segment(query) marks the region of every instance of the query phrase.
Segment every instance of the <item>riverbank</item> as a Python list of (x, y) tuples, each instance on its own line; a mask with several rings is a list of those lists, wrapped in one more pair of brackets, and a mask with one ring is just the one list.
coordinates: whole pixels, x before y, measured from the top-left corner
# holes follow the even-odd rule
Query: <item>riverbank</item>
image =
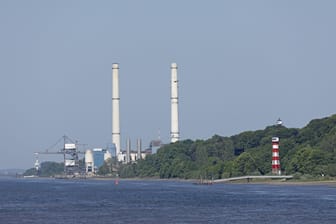
[[(249, 179), (251, 180), (246, 180), (230, 181), (222, 183), (214, 183), (210, 180), (207, 180), (205, 185), (218, 184), (260, 184), (281, 185), (327, 185), (336, 187), (336, 179), (334, 180), (300, 180), (294, 179), (283, 181), (285, 180), (273, 180), (271, 179), (267, 180), (253, 179)], [(199, 179), (187, 179), (171, 178), (167, 179), (153, 178), (125, 178), (105, 177), (91, 177), (86, 179), (100, 180), (104, 181), (105, 180), (114, 180), (118, 179), (120, 182), (125, 181), (158, 181), (165, 182), (163, 181), (172, 182), (182, 182), (195, 184), (199, 184), (201, 183)]]
[[(336, 180), (328, 180), (324, 181), (318, 180), (315, 181), (311, 180), (306, 181), (294, 180), (290, 180), (292, 181), (278, 182), (269, 182), (268, 184), (286, 185), (326, 185), (336, 187)], [(267, 184), (267, 183), (268, 182), (264, 183)]]
[[(90, 176), (92, 177), (80, 178), (68, 178), (68, 180), (75, 179), (87, 180), (110, 181), (114, 181), (118, 180), (119, 183), (122, 183), (124, 181), (155, 181), (166, 182), (164, 181), (171, 182), (181, 182), (194, 184), (209, 185), (216, 184), (216, 185), (220, 184), (225, 185), (223, 184), (228, 184), (232, 185), (237, 184), (241, 185), (248, 184), (258, 184), (281, 185), (291, 185), (295, 186), (300, 185), (304, 186), (305, 185), (322, 185), (336, 187), (336, 179), (328, 180), (306, 180), (294, 179), (286, 180), (264, 179), (249, 179), (221, 182), (223, 183), (215, 183), (210, 180), (203, 181), (203, 183), (198, 179), (189, 179), (171, 178), (167, 179), (153, 178), (119, 178), (108, 176)], [(54, 177), (44, 177), (30, 176), (26, 179), (58, 179)], [(22, 176), (18, 178), (24, 178)]]
[(293, 179), (291, 180), (285, 180), (287, 181), (279, 180), (248, 180), (250, 181), (243, 180), (227, 182), (223, 183), (218, 183), (221, 184), (257, 184), (276, 185), (287, 185), (300, 186), (319, 185), (336, 187), (336, 180), (297, 180)]

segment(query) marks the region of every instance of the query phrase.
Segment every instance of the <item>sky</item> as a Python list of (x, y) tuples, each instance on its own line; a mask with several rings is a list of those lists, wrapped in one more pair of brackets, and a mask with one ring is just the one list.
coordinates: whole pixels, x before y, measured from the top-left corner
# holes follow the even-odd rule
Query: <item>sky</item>
[[(125, 149), (126, 138), (130, 138), (134, 149), (137, 138), (141, 138), (145, 149), (150, 141), (159, 137), (167, 144), (170, 140), (170, 65), (175, 61), (178, 65), (179, 93), (179, 123), (181, 139), (207, 139), (215, 135), (230, 136), (251, 130), (259, 130), (274, 124), (279, 116), (287, 127), (303, 128), (310, 120), (329, 116), (336, 113), (335, 97), (336, 93), (336, 42), (335, 15), (336, 1), (284, 0), (285, 1), (261, 0), (164, 1), (147, 0), (135, 1), (126, 0), (120, 1), (48, 1), (0, 0), (0, 100), (1, 104), (0, 119), (0, 168), (31, 168), (35, 162), (34, 151), (56, 150), (52, 145), (65, 135), (89, 148), (105, 148), (112, 140), (112, 83), (111, 69), (113, 63), (119, 63), (121, 143)], [(54, 156), (41, 156), (40, 160), (59, 160)]]

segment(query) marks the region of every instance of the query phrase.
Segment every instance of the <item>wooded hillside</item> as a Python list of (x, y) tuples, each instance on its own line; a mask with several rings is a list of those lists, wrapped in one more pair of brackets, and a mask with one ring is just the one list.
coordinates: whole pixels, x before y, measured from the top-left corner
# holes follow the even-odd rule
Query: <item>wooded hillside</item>
[(148, 177), (171, 178), (212, 178), (216, 179), (220, 178), (253, 174), (258, 175), (271, 174), (271, 168), (272, 148), (271, 139), (276, 136), (280, 138), (280, 155), (281, 169), (283, 174), (291, 174), (300, 176), (315, 177), (321, 176), (328, 177), (336, 177), (336, 115), (325, 118), (313, 120), (305, 127), (301, 129), (291, 128), (287, 128), (282, 125), (267, 126), (264, 130), (248, 131), (229, 137), (224, 137), (216, 135), (207, 140), (186, 140), (171, 144), (166, 145), (160, 148), (156, 154), (147, 156), (145, 160), (142, 160), (135, 164), (121, 166), (120, 173), (121, 177)]

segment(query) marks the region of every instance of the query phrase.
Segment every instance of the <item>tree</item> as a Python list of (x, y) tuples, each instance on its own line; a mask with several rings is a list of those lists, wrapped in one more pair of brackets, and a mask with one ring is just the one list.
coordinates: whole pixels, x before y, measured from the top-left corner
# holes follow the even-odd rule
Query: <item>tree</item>
[[(41, 164), (38, 175), (42, 177), (48, 177), (63, 174), (64, 172), (64, 163), (60, 163), (47, 161), (42, 163)], [(27, 176), (30, 175), (37, 175), (35, 167), (30, 169), (28, 169), (23, 175)]]
[(234, 165), (233, 163), (234, 168), (234, 172), (235, 172), (237, 176), (251, 174), (257, 172), (257, 165), (255, 161), (249, 152), (243, 152), (238, 158), (234, 160)]
[(99, 166), (98, 173), (100, 175), (111, 175), (116, 174), (117, 168), (119, 165), (119, 164), (116, 160), (116, 158), (110, 158), (106, 160), (105, 160), (103, 165), (100, 168)]

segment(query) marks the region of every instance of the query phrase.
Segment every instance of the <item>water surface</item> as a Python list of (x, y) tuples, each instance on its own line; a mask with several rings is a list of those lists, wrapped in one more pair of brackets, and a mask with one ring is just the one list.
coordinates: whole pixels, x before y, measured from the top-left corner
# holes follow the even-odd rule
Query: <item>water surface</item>
[(192, 184), (187, 182), (161, 181), (131, 181), (121, 180), (117, 186), (112, 180), (68, 180), (0, 178), (0, 223), (111, 223), (250, 223), (279, 223), (283, 224), (336, 223), (336, 188), (327, 186), (296, 186), (252, 184), (221, 184), (209, 186)]

